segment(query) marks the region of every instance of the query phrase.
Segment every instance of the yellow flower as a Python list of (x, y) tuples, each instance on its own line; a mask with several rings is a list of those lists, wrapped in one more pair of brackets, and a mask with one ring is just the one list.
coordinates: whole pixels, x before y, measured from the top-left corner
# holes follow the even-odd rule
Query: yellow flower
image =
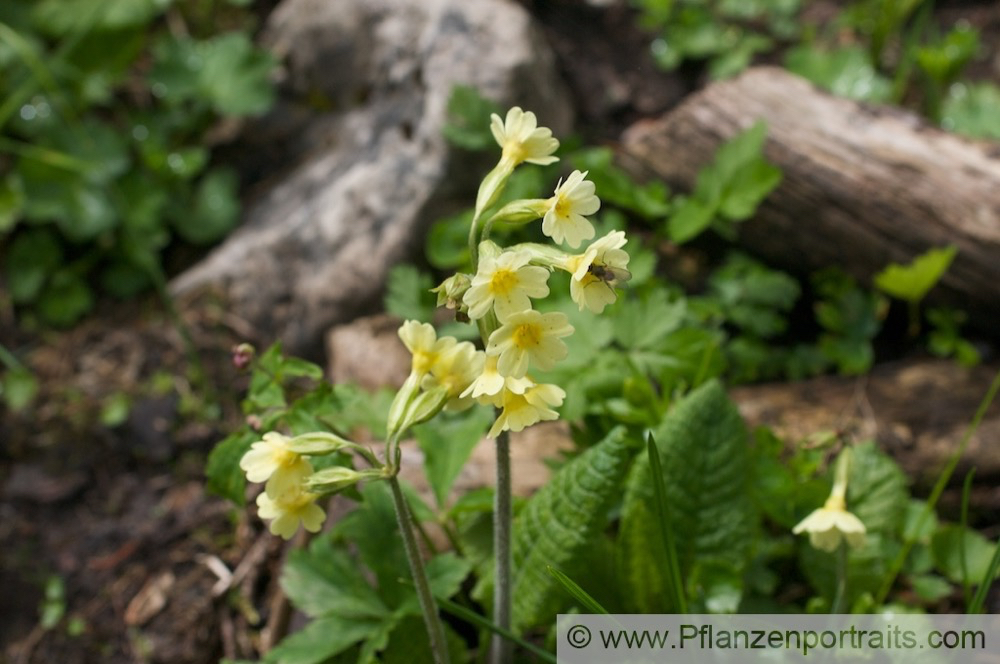
[(545, 268), (529, 265), (530, 255), (527, 251), (504, 252), (497, 257), (484, 256), (480, 259), (477, 273), (463, 299), (464, 303), (469, 307), (469, 316), (473, 319), (481, 319), (493, 307), (500, 322), (505, 322), (510, 315), (531, 308), (530, 298), (546, 297), (550, 291), (546, 283), (549, 273)]
[(529, 378), (519, 378), (505, 377), (500, 374), (497, 367), (498, 356), (485, 356), (485, 361), (481, 372), (462, 394), (461, 397), (470, 397), (478, 400), (485, 405), (491, 405), (500, 406), (501, 391), (505, 389), (516, 394), (523, 394), (526, 389), (534, 384)]
[(253, 443), (240, 460), (240, 468), (246, 472), (247, 479), (252, 482), (263, 482), (268, 481), (276, 486), (283, 487), (296, 480), (303, 471), (311, 472), (311, 467), (307, 460), (289, 449), (289, 443), (291, 439), (277, 432), (264, 433), (263, 440)]
[(594, 237), (594, 226), (583, 216), (595, 214), (600, 209), (600, 200), (595, 194), (595, 186), (593, 182), (584, 179), (588, 173), (574, 170), (566, 180), (558, 185), (552, 198), (548, 200), (549, 206), (543, 217), (542, 232), (559, 244), (565, 243), (574, 249), (580, 245), (583, 240), (588, 240)]
[(846, 540), (848, 547), (855, 548), (862, 546), (864, 542), (866, 531), (864, 524), (852, 513), (846, 510), (846, 497), (851, 451), (849, 447), (843, 450), (836, 462), (834, 484), (830, 494), (823, 507), (815, 510), (792, 529), (793, 534), (809, 533), (811, 545), (818, 549), (830, 552), (837, 550), (842, 540)]
[(502, 159), (512, 167), (523, 162), (545, 165), (558, 161), (557, 157), (551, 156), (559, 146), (559, 141), (553, 137), (550, 128), (538, 127), (535, 113), (525, 112), (519, 107), (513, 107), (506, 113), (506, 118), (502, 121), (496, 113), (491, 115), (491, 132), (502, 150)]
[(564, 269), (571, 273), (570, 293), (573, 301), (577, 303), (581, 312), (585, 307), (594, 313), (600, 314), (607, 305), (614, 303), (617, 298), (615, 286), (631, 277), (626, 269), (630, 258), (627, 252), (621, 248), (626, 244), (625, 232), (620, 231), (612, 231), (590, 245), (584, 253), (567, 259)]
[(431, 367), (430, 374), (424, 377), (420, 387), (427, 392), (441, 386), (446, 387), (450, 399), (445, 407), (450, 411), (461, 410), (472, 405), (472, 399), (465, 396), (466, 390), (482, 372), (485, 356), (483, 352), (476, 350), (472, 343), (466, 341), (458, 343), (448, 351), (441, 354)]
[(860, 547), (864, 542), (866, 531), (864, 524), (852, 513), (847, 510), (843, 499), (831, 496), (822, 508), (816, 509), (802, 521), (793, 528), (792, 534), (809, 533), (811, 545), (818, 549), (830, 552), (835, 551), (840, 545), (843, 538), (851, 548)]
[(542, 314), (532, 309), (511, 315), (505, 324), (491, 334), (486, 349), (487, 356), (498, 356), (497, 370), (505, 377), (521, 378), (525, 376), (530, 363), (542, 370), (550, 370), (556, 362), (566, 357), (568, 350), (561, 338), (572, 334), (574, 328), (569, 324), (566, 315), (558, 312)]
[(443, 354), (453, 349), (458, 340), (452, 337), (444, 337), (438, 340), (434, 327), (430, 324), (409, 320), (400, 327), (398, 335), (412, 355), (411, 372), (416, 375), (418, 379), (430, 372), (433, 366)]
[(504, 430), (518, 432), (538, 422), (558, 419), (558, 413), (551, 408), (561, 406), (566, 395), (560, 387), (550, 384), (534, 384), (520, 394), (504, 389), (500, 405), (503, 409), (488, 433), (488, 437), (495, 438)]
[(262, 492), (257, 498), (258, 514), (261, 519), (270, 520), (269, 528), (272, 533), (280, 536), (287, 540), (291, 538), (297, 530), (300, 522), (308, 532), (319, 532), (325, 520), (325, 512), (315, 503), (318, 495), (303, 490), (300, 484), (272, 496), (267, 492)]

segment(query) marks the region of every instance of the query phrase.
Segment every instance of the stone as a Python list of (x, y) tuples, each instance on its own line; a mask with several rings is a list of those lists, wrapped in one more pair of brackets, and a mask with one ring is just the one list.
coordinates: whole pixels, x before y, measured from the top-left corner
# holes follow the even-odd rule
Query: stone
[(284, 60), (286, 69), (276, 110), (247, 130), (249, 146), (257, 139), (268, 157), (246, 167), (258, 177), (241, 227), (208, 256), (171, 281), (171, 293), (193, 303), (201, 292), (220, 293), (233, 314), (249, 322), (264, 342), (279, 337), (291, 353), (318, 357), (325, 329), (378, 308), (389, 267), (420, 254), (427, 226), (437, 217), (473, 202), (478, 182), (497, 159), (499, 149), (478, 155), (450, 146), (443, 137), (448, 100), (456, 84), (471, 86), (503, 107), (518, 105), (537, 114), (540, 122), (562, 136), (571, 129), (571, 102), (557, 75), (553, 55), (523, 7), (505, 0), (343, 0), (286, 0), (272, 13), (263, 38)]

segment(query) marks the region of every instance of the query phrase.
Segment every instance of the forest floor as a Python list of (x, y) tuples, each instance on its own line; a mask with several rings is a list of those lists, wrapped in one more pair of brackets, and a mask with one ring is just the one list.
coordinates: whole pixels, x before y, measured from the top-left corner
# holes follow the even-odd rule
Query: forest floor
[[(243, 340), (265, 345), (244, 322), (210, 303), (187, 308), (184, 332), (159, 299), (124, 302), (105, 301), (82, 325), (65, 332), (22, 329), (10, 305), (0, 305), (0, 339), (25, 358), (41, 385), (34, 404), (22, 413), (0, 412), (0, 617), (0, 662), (56, 662), (60, 664), (156, 662), (206, 664), (222, 657), (253, 654), (255, 629), (269, 619), (283, 543), (231, 505), (204, 492), (204, 462), (209, 451), (241, 417), (239, 407), (246, 380), (230, 362), (230, 348)], [(648, 51), (649, 38), (638, 31), (633, 12), (623, 7), (601, 11), (576, 2), (525, 2), (544, 27), (576, 99), (581, 133), (590, 140), (613, 141), (632, 121), (666, 112), (705, 81), (696, 70), (670, 75), (656, 70)], [(1000, 44), (1000, 9), (991, 3), (943, 3), (942, 15), (975, 5), (966, 15), (983, 31), (983, 44)], [(598, 93), (612, 85), (618, 90), (613, 99)]]

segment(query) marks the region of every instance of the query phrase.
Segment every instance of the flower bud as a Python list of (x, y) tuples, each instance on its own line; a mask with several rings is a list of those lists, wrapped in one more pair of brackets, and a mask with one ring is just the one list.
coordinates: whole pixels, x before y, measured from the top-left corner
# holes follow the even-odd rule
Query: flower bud
[(352, 447), (356, 445), (332, 433), (324, 432), (312, 432), (292, 438), (288, 443), (288, 450), (300, 455), (321, 456), (340, 451), (348, 447)]
[(457, 273), (444, 281), (437, 287), (431, 290), (431, 292), (437, 293), (437, 306), (443, 306), (461, 313), (466, 313), (469, 309), (463, 302), (463, 298), (471, 283), (471, 276), (463, 273)]
[(350, 468), (339, 466), (333, 466), (314, 473), (306, 480), (305, 487), (308, 492), (319, 494), (332, 494), (346, 489), (363, 480), (376, 479), (383, 479), (385, 476), (381, 470), (366, 470), (358, 471)]
[(242, 343), (233, 347), (231, 352), (233, 366), (239, 370), (245, 370), (252, 361), (256, 353), (255, 347), (248, 343)]

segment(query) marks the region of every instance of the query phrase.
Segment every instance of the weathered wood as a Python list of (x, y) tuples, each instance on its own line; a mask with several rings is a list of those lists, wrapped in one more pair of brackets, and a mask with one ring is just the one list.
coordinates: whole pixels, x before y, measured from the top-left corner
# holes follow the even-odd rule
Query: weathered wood
[(803, 273), (835, 264), (864, 282), (890, 262), (906, 262), (930, 248), (953, 244), (960, 249), (956, 260), (933, 295), (967, 311), (978, 326), (996, 331), (1000, 292), (1000, 145), (969, 140), (931, 127), (906, 111), (865, 105), (826, 94), (799, 77), (777, 68), (756, 68), (735, 79), (711, 85), (661, 119), (634, 125), (624, 136), (620, 163), (639, 178), (658, 178), (682, 189), (692, 188), (698, 170), (710, 161), (718, 145), (762, 119), (770, 127), (764, 155), (784, 171), (784, 180), (760, 207), (757, 216), (740, 227), (740, 243), (776, 266)]

